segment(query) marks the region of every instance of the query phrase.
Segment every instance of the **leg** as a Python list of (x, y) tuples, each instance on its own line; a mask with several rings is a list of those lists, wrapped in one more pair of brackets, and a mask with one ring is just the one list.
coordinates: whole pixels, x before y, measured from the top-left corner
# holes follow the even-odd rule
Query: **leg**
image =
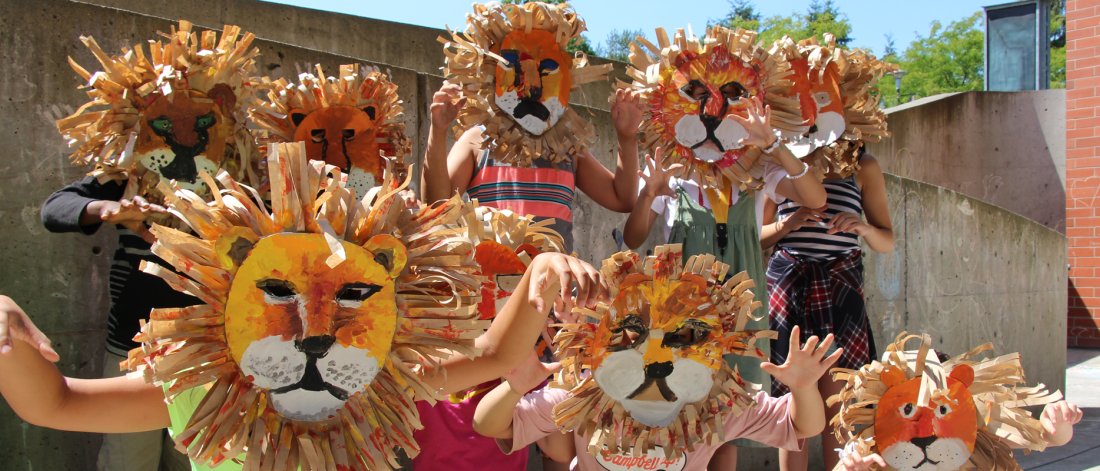
[(727, 442), (717, 450), (709, 462), (707, 469), (711, 470), (734, 471), (737, 469), (738, 452), (738, 447)]
[(800, 451), (794, 451), (782, 449), (779, 450), (779, 462), (781, 471), (806, 471), (808, 467), (808, 449), (804, 449)]
[[(98, 471), (157, 471), (159, 466), (163, 440), (163, 430), (121, 434), (105, 434), (96, 465)], [(104, 359), (103, 377), (116, 377), (125, 374), (119, 369), (119, 364), (125, 357), (106, 352)]]
[[(834, 430), (831, 425), (827, 425), (822, 434), (822, 439), (823, 461), (827, 469), (831, 470), (836, 466), (839, 460), (838, 453), (835, 451), (843, 446), (837, 439), (833, 432)], [(833, 395), (839, 393), (843, 386), (843, 382), (833, 381), (830, 375), (825, 375), (819, 381), (819, 389), (822, 395), (826, 400)], [(839, 411), (839, 404), (832, 406), (826, 406), (826, 419), (828, 424)]]

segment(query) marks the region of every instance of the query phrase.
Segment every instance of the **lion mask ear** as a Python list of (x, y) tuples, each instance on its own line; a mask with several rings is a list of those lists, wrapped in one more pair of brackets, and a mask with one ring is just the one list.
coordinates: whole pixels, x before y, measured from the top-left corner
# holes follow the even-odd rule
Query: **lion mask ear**
[(229, 85), (222, 83), (218, 83), (211, 88), (207, 93), (207, 96), (215, 101), (215, 102), (221, 109), (224, 114), (231, 114), (233, 109), (236, 105), (236, 95), (233, 90)]
[(885, 385), (889, 388), (905, 382), (906, 378), (904, 372), (893, 366), (886, 366), (880, 375), (880, 378)]
[(238, 227), (231, 230), (222, 235), (216, 240), (214, 249), (215, 249), (217, 259), (221, 268), (231, 271), (235, 271), (249, 254), (252, 248), (258, 241), (258, 236), (248, 229)]
[(399, 240), (390, 235), (385, 234), (381, 234), (372, 237), (362, 246), (374, 255), (374, 260), (387, 270), (391, 278), (396, 278), (402, 271), (405, 267), (407, 262), (407, 249)]
[(958, 381), (968, 388), (973, 384), (974, 378), (974, 372), (971, 366), (965, 364), (961, 364), (954, 367), (949, 374), (949, 379)]

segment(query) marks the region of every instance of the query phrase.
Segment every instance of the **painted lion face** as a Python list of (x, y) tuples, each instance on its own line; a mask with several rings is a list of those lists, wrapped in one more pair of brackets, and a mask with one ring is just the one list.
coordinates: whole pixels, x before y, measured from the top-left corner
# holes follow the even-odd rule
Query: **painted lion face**
[[(745, 382), (723, 360), (724, 353), (762, 357), (754, 342), (768, 333), (743, 330), (756, 303), (750, 290), (754, 284), (743, 271), (722, 283), (728, 266), (716, 261), (712, 255), (690, 257), (684, 264), (680, 245), (655, 247), (655, 255), (643, 258), (632, 252), (622, 252), (605, 261), (601, 273), (611, 286), (611, 303), (600, 303), (595, 311), (581, 310), (598, 322), (566, 325), (554, 340), (563, 366), (557, 382), (570, 390), (570, 397), (554, 409), (557, 425), (593, 437), (588, 450), (597, 455), (602, 453), (644, 455), (651, 450), (662, 449), (667, 458), (704, 440), (711, 433), (696, 427), (723, 414), (737, 414), (752, 401), (749, 391), (759, 387)], [(649, 437), (640, 447), (635, 441), (639, 436)]]
[(739, 141), (748, 136), (746, 130), (731, 117), (745, 117), (749, 98), (764, 93), (758, 70), (732, 55), (726, 46), (718, 46), (703, 54), (687, 53), (681, 54), (675, 67), (665, 71), (662, 83), (654, 95), (653, 107), (660, 111), (658, 118), (666, 121), (665, 132), (671, 134), (666, 137), (676, 142), (676, 152), (704, 163), (725, 166), (733, 165), (745, 152)]
[[(845, 452), (860, 456), (879, 454), (888, 465), (886, 469), (902, 471), (1007, 470), (1021, 469), (1015, 459), (1012, 448), (1042, 451), (1048, 444), (1042, 423), (1025, 408), (1061, 400), (1061, 393), (1047, 391), (1043, 385), (1027, 387), (1019, 353), (1014, 353), (992, 358), (981, 358), (994, 347), (988, 343), (945, 361), (931, 348), (932, 336), (902, 333), (886, 349), (881, 361), (874, 361), (855, 370), (836, 368), (832, 370), (833, 379), (844, 384), (840, 392), (828, 399), (828, 404), (839, 404), (839, 413), (831, 420), (837, 439), (844, 443)], [(919, 340), (919, 349), (907, 349), (907, 342)]]
[[(405, 266), (405, 247), (389, 235), (378, 235), (362, 247), (341, 240), (347, 259), (333, 267), (325, 262), (333, 253), (322, 234), (277, 234), (260, 239), (239, 266), (226, 304), (226, 337), (232, 357), (255, 386), (268, 390), (272, 406), (283, 416), (295, 420), (323, 420), (333, 417), (351, 395), (363, 391), (379, 372), (389, 353), (397, 322), (394, 279)], [(241, 251), (240, 237), (231, 242), (218, 244), (229, 250)]]
[(206, 191), (205, 186), (199, 178), (200, 171), (215, 176), (226, 158), (225, 154), (233, 136), (236, 123), (232, 110), (236, 104), (236, 98), (231, 88), (220, 83), (206, 93), (190, 90), (176, 90), (170, 96), (154, 95), (147, 106), (142, 109), (139, 118), (143, 123), (139, 128), (138, 138), (134, 151), (141, 164), (161, 178), (175, 181), (180, 187), (201, 193)]
[(541, 252), (531, 244), (522, 244), (514, 250), (494, 240), (487, 240), (479, 243), (476, 247), (475, 257), (480, 268), (480, 274), (487, 277), (482, 286), (482, 298), (479, 307), (479, 314), (481, 319), (493, 319), (514, 291), (526, 270), (528, 263)]
[(496, 52), (507, 62), (498, 62), (495, 75), (495, 104), (524, 129), (535, 135), (541, 135), (556, 124), (569, 106), (569, 94), (572, 87), (571, 81), (572, 57), (564, 51), (551, 31), (539, 30), (524, 31), (518, 30), (507, 34)]
[(263, 143), (304, 142), (309, 159), (321, 161), (340, 169), (347, 177), (347, 186), (360, 197), (382, 182), (387, 160), (394, 160), (398, 172), (405, 171), (404, 159), (412, 146), (405, 133), (402, 102), (397, 93), (397, 87), (384, 72), (353, 64), (340, 65), (338, 74), (328, 77), (318, 64), (314, 74), (301, 73), (296, 84), (283, 79), (265, 79), (266, 97), (249, 110), (250, 118), (261, 128), (268, 132)]
[(294, 141), (305, 142), (309, 158), (313, 160), (322, 160), (348, 173), (348, 186), (356, 190), (358, 195), (362, 195), (382, 181), (382, 172), (383, 168), (377, 136), (378, 128), (375, 122), (376, 110), (374, 106), (366, 106), (361, 109), (349, 106), (330, 106), (307, 113), (301, 110), (292, 111), (291, 118), (297, 125), (294, 134)]
[(793, 79), (801, 106), (803, 117), (810, 126), (807, 132), (788, 142), (787, 146), (797, 158), (805, 157), (817, 149), (833, 143), (844, 134), (846, 127), (844, 104), (839, 85), (839, 74), (836, 63), (830, 61), (822, 68), (811, 68), (806, 58), (800, 57), (790, 60), (791, 67), (794, 72)]
[(918, 377), (906, 380), (904, 373), (895, 368), (887, 368), (883, 373), (882, 380), (888, 387), (878, 404), (875, 413), (876, 443), (882, 457), (891, 467), (899, 471), (934, 470), (958, 470), (968, 461), (975, 447), (978, 419), (972, 395), (969, 390), (975, 374), (969, 365), (957, 365), (947, 379), (947, 394), (926, 406), (920, 406), (917, 401), (922, 379)]

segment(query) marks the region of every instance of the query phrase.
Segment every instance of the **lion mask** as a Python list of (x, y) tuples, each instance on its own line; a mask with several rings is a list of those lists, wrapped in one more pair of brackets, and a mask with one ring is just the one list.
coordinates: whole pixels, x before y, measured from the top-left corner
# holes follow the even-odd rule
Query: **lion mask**
[(749, 290), (754, 284), (743, 271), (722, 283), (729, 267), (708, 255), (690, 257), (684, 265), (679, 244), (656, 247), (655, 255), (644, 258), (632, 252), (621, 252), (604, 261), (601, 274), (610, 286), (611, 302), (601, 302), (595, 310), (583, 310), (595, 323), (566, 324), (556, 337), (557, 353), (564, 367), (556, 379), (560, 386), (570, 390), (569, 398), (554, 408), (555, 420), (563, 430), (571, 430), (590, 436), (590, 453), (643, 454), (662, 448), (666, 457), (714, 438), (715, 431), (702, 426), (725, 414), (737, 414), (752, 403), (751, 393), (760, 386), (746, 383), (722, 358), (729, 353), (762, 357), (754, 343), (768, 333), (743, 330), (754, 307), (760, 306)]
[[(1012, 454), (1011, 445), (1037, 451), (1045, 448), (1042, 425), (1024, 408), (1058, 401), (1062, 394), (1048, 392), (1043, 385), (1031, 388), (1025, 386), (1019, 354), (1012, 354), (990, 359), (978, 360), (979, 354), (992, 348), (989, 343), (943, 363), (931, 346), (930, 336), (912, 336), (902, 333), (887, 349), (881, 362), (875, 361), (859, 370), (833, 369), (833, 379), (845, 383), (841, 392), (828, 399), (829, 405), (840, 403), (840, 413), (831, 421), (841, 442), (847, 441), (846, 452), (866, 455), (877, 453), (885, 460), (891, 470), (912, 471), (929, 469), (943, 471), (955, 470), (1020, 469)], [(904, 350), (910, 340), (920, 340), (918, 350)]]
[(210, 203), (184, 189), (169, 197), (171, 209), (185, 221), (195, 235), (159, 226), (152, 227), (158, 239), (152, 250), (181, 273), (144, 263), (143, 270), (204, 301), (188, 308), (154, 310), (138, 337), (143, 346), (130, 352), (129, 367), (144, 371), (148, 380), (165, 386), (169, 401), (197, 387), (210, 387), (176, 439), (196, 462), (214, 464), (243, 455), (250, 469), (289, 471), (296, 469), (397, 469), (396, 446), (414, 456), (419, 449), (411, 432), (421, 426), (413, 398), (431, 399), (437, 394), (420, 379), (424, 369), (455, 352), (474, 355), (473, 339), (487, 327), (476, 318), (480, 281), (464, 222), (473, 208), (455, 198), (426, 208), (390, 176), (373, 199), (358, 200), (345, 185), (340, 169), (305, 160), (304, 143), (273, 145), (267, 164), (272, 176), (270, 213), (258, 193), (222, 173), (217, 181), (204, 174), (211, 188), (219, 188)]

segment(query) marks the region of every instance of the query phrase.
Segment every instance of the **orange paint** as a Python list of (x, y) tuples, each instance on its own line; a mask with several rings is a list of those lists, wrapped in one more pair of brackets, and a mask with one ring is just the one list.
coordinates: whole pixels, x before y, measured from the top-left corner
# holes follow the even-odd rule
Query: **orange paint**
[[(969, 366), (959, 365), (952, 370), (948, 378), (948, 398), (942, 403), (932, 402), (929, 407), (917, 407), (916, 403), (920, 387), (921, 377), (904, 380), (904, 374), (892, 367), (887, 367), (881, 377), (888, 388), (875, 408), (875, 436), (876, 446), (880, 452), (899, 442), (909, 442), (916, 438), (932, 437), (961, 439), (969, 451), (973, 451), (977, 435), (978, 419), (972, 396), (968, 389), (973, 380), (973, 371)], [(943, 410), (936, 411), (943, 404), (950, 411), (942, 415)], [(907, 412), (912, 416), (906, 417)]]
[[(498, 64), (495, 75), (495, 92), (498, 97), (515, 90), (520, 98), (530, 97), (533, 90), (538, 90), (541, 95), (540, 102), (556, 96), (563, 106), (568, 106), (570, 91), (572, 87), (571, 74), (573, 59), (557, 42), (554, 34), (548, 31), (535, 29), (530, 31), (515, 31), (508, 33), (497, 47), (493, 48), (492, 52), (514, 60), (511, 64)], [(553, 71), (548, 67), (552, 62), (554, 66)]]
[[(374, 176), (376, 182), (381, 182), (384, 165), (380, 151), (380, 144), (377, 140), (379, 130), (375, 122), (366, 111), (349, 106), (329, 106), (307, 113), (295, 129), (294, 140), (305, 142), (309, 159), (314, 160), (322, 160), (347, 172), (354, 168), (360, 169)], [(292, 110), (290, 115), (301, 114), (301, 110)]]

